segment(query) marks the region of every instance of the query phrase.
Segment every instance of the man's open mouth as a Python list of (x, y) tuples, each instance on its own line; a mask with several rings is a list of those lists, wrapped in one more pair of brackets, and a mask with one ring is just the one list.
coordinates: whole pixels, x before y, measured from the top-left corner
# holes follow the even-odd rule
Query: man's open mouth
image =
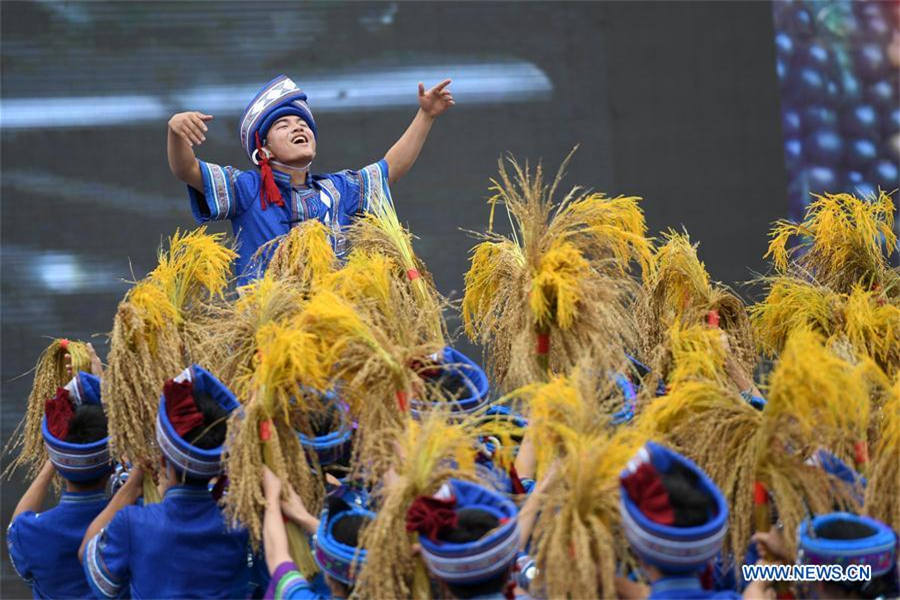
[(308, 143), (308, 139), (305, 135), (301, 134), (300, 134), (291, 139), (292, 144), (304, 144)]

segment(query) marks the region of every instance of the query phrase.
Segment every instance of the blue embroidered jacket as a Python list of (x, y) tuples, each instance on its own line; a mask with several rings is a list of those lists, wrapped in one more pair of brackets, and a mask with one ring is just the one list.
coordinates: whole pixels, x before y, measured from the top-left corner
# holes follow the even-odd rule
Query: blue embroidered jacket
[(77, 552), (88, 526), (106, 505), (108, 500), (104, 491), (79, 493), (64, 492), (57, 506), (40, 514), (30, 511), (21, 513), (10, 523), (7, 533), (7, 543), (11, 564), (19, 575), (32, 587), (34, 598), (80, 598), (89, 597), (91, 593), (78, 560)]
[(741, 595), (733, 591), (724, 591), (706, 590), (702, 588), (699, 578), (695, 575), (688, 576), (666, 576), (651, 584), (651, 590), (648, 600), (733, 600), (740, 599)]
[(99, 598), (115, 598), (130, 590), (130, 598), (239, 598), (245, 595), (249, 579), (248, 553), (249, 549), (247, 531), (228, 528), (223, 514), (207, 487), (183, 485), (168, 489), (161, 503), (142, 506), (128, 506), (119, 511), (105, 528), (88, 542), (83, 559), (84, 572), (95, 596)]
[[(358, 171), (346, 170), (337, 173), (310, 175), (307, 186), (292, 187), (289, 174), (273, 169), (273, 176), (284, 201), (284, 206), (270, 204), (263, 210), (260, 201), (261, 176), (257, 170), (243, 172), (231, 167), (199, 161), (204, 189), (202, 194), (188, 185), (189, 196), (195, 220), (199, 223), (217, 220), (230, 220), (239, 245), (235, 270), (241, 285), (260, 274), (266, 264), (250, 265), (251, 259), (259, 247), (271, 240), (288, 232), (292, 226), (312, 217), (326, 224), (336, 233), (350, 224), (357, 215), (372, 210), (383, 199), (390, 197), (387, 162), (383, 159)], [(347, 252), (340, 237), (334, 237), (335, 250), (339, 257)]]

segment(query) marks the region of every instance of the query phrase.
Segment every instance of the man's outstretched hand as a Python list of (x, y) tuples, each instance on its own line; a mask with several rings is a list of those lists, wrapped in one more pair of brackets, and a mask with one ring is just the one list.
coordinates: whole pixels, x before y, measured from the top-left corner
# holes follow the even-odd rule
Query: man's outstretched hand
[(175, 114), (168, 122), (169, 130), (185, 141), (191, 146), (202, 144), (205, 140), (205, 134), (208, 130), (205, 123), (213, 119), (212, 115), (205, 114), (198, 111), (190, 111)]
[(433, 118), (439, 116), (455, 104), (452, 94), (447, 87), (451, 84), (451, 79), (447, 79), (426, 91), (422, 82), (418, 83), (418, 97), (420, 107), (425, 114)]

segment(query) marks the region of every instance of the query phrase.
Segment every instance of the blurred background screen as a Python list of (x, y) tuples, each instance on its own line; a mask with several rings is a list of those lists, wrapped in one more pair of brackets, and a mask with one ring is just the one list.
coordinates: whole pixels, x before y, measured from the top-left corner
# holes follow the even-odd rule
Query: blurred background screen
[[(165, 149), (167, 119), (175, 112), (198, 109), (216, 116), (198, 155), (212, 162), (250, 168), (238, 141), (237, 118), (260, 85), (283, 72), (307, 91), (320, 130), (315, 172), (361, 167), (382, 157), (415, 115), (417, 82), (432, 85), (449, 76), (457, 105), (437, 122), (414, 169), (392, 189), (400, 217), (418, 237), (416, 247), (444, 293), (458, 300), (473, 240), (466, 231), (486, 228), (489, 179), (505, 151), (554, 171), (568, 151), (580, 144), (565, 181), (608, 193), (641, 195), (652, 234), (670, 226), (689, 229), (713, 278), (736, 284), (762, 270), (768, 224), (788, 213), (788, 171), (796, 182), (797, 165), (785, 166), (779, 81), (787, 94), (796, 63), (819, 30), (819, 11), (810, 8), (807, 29), (781, 26), (781, 8), (801, 6), (767, 2), (451, 3), (383, 2), (44, 2), (0, 2), (2, 188), (2, 433), (5, 442), (20, 419), (31, 382), (28, 372), (51, 337), (90, 339), (104, 358), (115, 307), (133, 277), (141, 277), (154, 265), (156, 249), (175, 229), (194, 226), (185, 189), (168, 171)], [(865, 179), (884, 155), (878, 146), (872, 159), (852, 169), (809, 158), (809, 166), (826, 166), (838, 180), (860, 172)], [(1, 487), (3, 530), (25, 485), (19, 473)], [(28, 588), (15, 576), (4, 553), (0, 596), (28, 597)], [(895, 113), (867, 100), (877, 114), (877, 132), (860, 137), (880, 145)], [(862, 98), (873, 83), (891, 84), (869, 60), (858, 78)], [(827, 46), (827, 65), (811, 67), (838, 82), (839, 55)], [(806, 122), (786, 138), (801, 140), (806, 162)], [(782, 40), (789, 31), (795, 54), (786, 58)], [(476, 358), (481, 352), (460, 338), (456, 345)], [(840, 120), (829, 127), (847, 144)], [(212, 229), (230, 232), (230, 225), (219, 223)], [(784, 104), (801, 113), (805, 104)]]
[(789, 214), (800, 219), (812, 193), (851, 191), (863, 196), (872, 196), (880, 188), (889, 191), (897, 188), (900, 157), (900, 107), (898, 103), (898, 75), (900, 68), (900, 2), (863, 2), (848, 0), (800, 0), (773, 4), (775, 26), (776, 68), (782, 95), (782, 123), (785, 161), (789, 179)]

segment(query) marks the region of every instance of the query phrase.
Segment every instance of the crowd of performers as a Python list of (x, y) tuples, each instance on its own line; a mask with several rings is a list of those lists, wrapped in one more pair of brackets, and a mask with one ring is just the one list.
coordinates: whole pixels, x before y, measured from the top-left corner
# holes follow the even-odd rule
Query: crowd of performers
[[(183, 112), (169, 121), (169, 165), (186, 182), (197, 221), (230, 219), (239, 248), (202, 228), (173, 234), (153, 270), (129, 289), (115, 313), (105, 365), (86, 342), (58, 338), (40, 356), (10, 470), (23, 467), (32, 482), (15, 509), (7, 534), (10, 563), (40, 598), (248, 598), (683, 598), (784, 597), (873, 598), (898, 596), (897, 533), (900, 527), (900, 275), (888, 258), (897, 248), (891, 195), (859, 199), (847, 193), (814, 197), (802, 223), (778, 222), (773, 226), (763, 301), (747, 306), (734, 292), (710, 279), (686, 231), (648, 238), (639, 198), (559, 189), (566, 163), (551, 181), (537, 168), (504, 159), (491, 188), (487, 227), (473, 248), (461, 304), (441, 297), (396, 214), (389, 185), (412, 166), (435, 118), (454, 104), (446, 83), (419, 92), (420, 113), (384, 159), (359, 171), (309, 175), (318, 132), (304, 94), (285, 76), (267, 83), (240, 119), (241, 144), (258, 169), (242, 171), (196, 160), (192, 147), (204, 141), (208, 114)], [(868, 565), (872, 578), (798, 583), (745, 580), (742, 564)], [(444, 315), (460, 309), (466, 336), (484, 347), (484, 366), (453, 348)], [(62, 493), (55, 508), (42, 510), (51, 486)]]

